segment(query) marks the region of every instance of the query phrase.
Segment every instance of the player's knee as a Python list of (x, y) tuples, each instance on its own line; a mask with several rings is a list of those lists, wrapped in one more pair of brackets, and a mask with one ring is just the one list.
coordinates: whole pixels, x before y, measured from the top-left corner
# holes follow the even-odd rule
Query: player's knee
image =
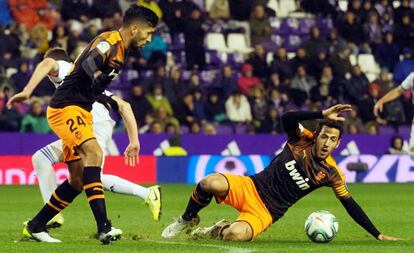
[(199, 183), (203, 190), (213, 193), (215, 195), (224, 193), (228, 190), (227, 182), (223, 176), (219, 174), (213, 174), (202, 179)]
[(82, 159), (85, 164), (85, 166), (101, 166), (103, 158), (103, 152), (96, 140), (90, 140), (81, 145), (78, 149), (80, 155)]
[(239, 226), (231, 226), (223, 232), (223, 240), (230, 241), (250, 241), (251, 239), (251, 234), (246, 228)]

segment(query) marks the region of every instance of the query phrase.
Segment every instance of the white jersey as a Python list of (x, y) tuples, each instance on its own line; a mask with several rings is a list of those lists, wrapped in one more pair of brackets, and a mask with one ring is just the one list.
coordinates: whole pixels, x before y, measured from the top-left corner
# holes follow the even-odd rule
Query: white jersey
[[(409, 90), (413, 92), (414, 94), (414, 72), (411, 72), (404, 80), (401, 84), (400, 86), (405, 90)], [(412, 99), (413, 105), (414, 103), (414, 95)]]
[[(94, 124), (99, 122), (110, 121), (114, 127), (115, 123), (110, 116), (108, 109), (102, 104), (97, 102), (95, 102), (94, 104), (93, 102), (91, 114), (93, 115), (93, 122)], [(68, 62), (62, 60), (58, 60), (57, 63), (59, 67), (59, 70), (57, 75), (56, 76), (48, 75), (49, 80), (54, 84), (56, 88), (61, 85), (62, 82), (64, 78), (70, 71), (72, 67), (72, 64)], [(104, 91), (105, 95), (110, 96), (112, 96), (112, 93), (108, 91)]]

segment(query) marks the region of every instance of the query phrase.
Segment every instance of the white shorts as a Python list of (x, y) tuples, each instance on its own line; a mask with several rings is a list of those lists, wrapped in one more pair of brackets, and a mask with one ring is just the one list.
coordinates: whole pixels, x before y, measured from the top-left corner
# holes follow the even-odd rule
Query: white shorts
[[(113, 127), (114, 126), (112, 121), (104, 121), (97, 123), (93, 124), (94, 134), (96, 138), (98, 143), (103, 151), (105, 156), (109, 154), (110, 155), (117, 155), (116, 152), (120, 153), (119, 152), (116, 147), (116, 145), (112, 139)], [(58, 159), (55, 163), (63, 162), (62, 148), (62, 140), (60, 139), (41, 149), (41, 150), (48, 149), (49, 151), (53, 151), (56, 155)], [(114, 144), (115, 145), (116, 153), (114, 150)]]

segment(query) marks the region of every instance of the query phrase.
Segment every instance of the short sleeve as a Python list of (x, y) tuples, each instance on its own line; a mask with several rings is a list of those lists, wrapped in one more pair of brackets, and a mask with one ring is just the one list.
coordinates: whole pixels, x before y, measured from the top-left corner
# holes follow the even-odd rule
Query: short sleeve
[(413, 88), (414, 82), (413, 84), (414, 80), (414, 72), (412, 73), (410, 73), (403, 81), (400, 86), (405, 90), (412, 90)]

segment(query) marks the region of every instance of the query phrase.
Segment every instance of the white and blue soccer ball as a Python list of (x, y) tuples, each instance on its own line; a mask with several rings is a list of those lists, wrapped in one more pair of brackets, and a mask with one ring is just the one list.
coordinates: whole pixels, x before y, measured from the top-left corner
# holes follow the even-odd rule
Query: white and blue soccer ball
[(338, 228), (339, 224), (335, 216), (328, 211), (320, 210), (321, 211), (316, 211), (310, 214), (305, 223), (305, 230), (306, 234), (311, 241), (318, 243), (327, 243), (333, 240), (338, 232)]

